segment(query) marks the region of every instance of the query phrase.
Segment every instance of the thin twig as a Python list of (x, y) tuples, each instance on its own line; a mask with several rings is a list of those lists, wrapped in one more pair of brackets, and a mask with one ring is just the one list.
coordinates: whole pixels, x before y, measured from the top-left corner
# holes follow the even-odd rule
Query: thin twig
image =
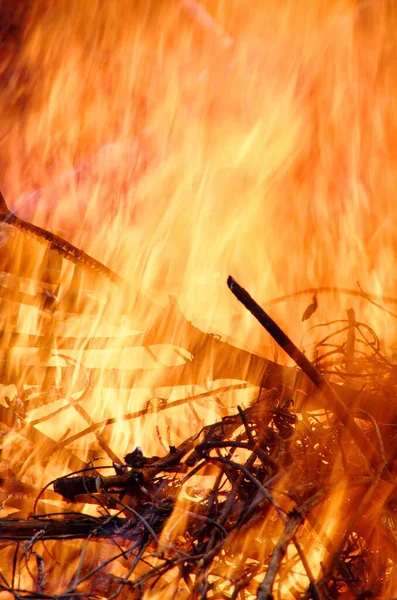
[(66, 240), (55, 234), (47, 230), (23, 220), (9, 210), (4, 198), (0, 191), (0, 222), (10, 225), (23, 232), (34, 236), (38, 241), (42, 242), (50, 243), (51, 248), (64, 258), (76, 264), (78, 264), (90, 270), (105, 276), (113, 282), (119, 285), (125, 282), (121, 277), (99, 261), (95, 259)]
[[(369, 300), (378, 300), (392, 304), (397, 304), (397, 298), (393, 297), (369, 294), (360, 288), (360, 291), (347, 288), (342, 288), (335, 286), (323, 286), (315, 288), (309, 288), (290, 293), (273, 299), (266, 302), (266, 306), (275, 305), (301, 296), (317, 294), (323, 293), (342, 294), (359, 297)], [(386, 310), (381, 305), (375, 304), (375, 305), (382, 310)]]
[(338, 396), (335, 390), (329, 383), (298, 348), (288, 337), (284, 332), (258, 304), (253, 299), (246, 290), (239, 285), (230, 275), (227, 282), (229, 288), (236, 297), (253, 315), (270, 334), (273, 338), (280, 346), (296, 363), (322, 393), (328, 404), (328, 408), (334, 412), (339, 420), (344, 424), (366, 460), (372, 466), (378, 462), (376, 451), (363, 432), (354, 420), (350, 412), (345, 404)]
[[(362, 288), (359, 282), (357, 282), (357, 284), (363, 297), (365, 298), (372, 304), (376, 307), (387, 313), (395, 318), (397, 318), (397, 314), (387, 309), (374, 300), (377, 297), (366, 293)], [(380, 299), (384, 300), (383, 298)]]
[(269, 565), (263, 582), (259, 585), (257, 595), (257, 600), (273, 600), (272, 591), (275, 579), (278, 573), (282, 561), (289, 545), (299, 528), (303, 523), (306, 516), (318, 503), (322, 501), (329, 491), (324, 489), (315, 494), (310, 498), (298, 509), (293, 509), (289, 516), (283, 532), (272, 554)]

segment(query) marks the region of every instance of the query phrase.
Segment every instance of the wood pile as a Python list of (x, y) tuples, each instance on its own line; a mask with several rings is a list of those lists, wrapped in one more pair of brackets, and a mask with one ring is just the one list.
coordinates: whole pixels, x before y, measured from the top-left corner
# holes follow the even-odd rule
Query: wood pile
[[(159, 456), (146, 456), (137, 445), (120, 461), (107, 442), (104, 433), (117, 417), (95, 422), (82, 406), (85, 391), (98, 384), (99, 368), (82, 369), (83, 393), (69, 402), (88, 424), (78, 435), (64, 435), (58, 442), (43, 434), (28, 414), (39, 406), (52, 405), (63, 391), (59, 383), (73, 377), (77, 364), (66, 357), (63, 368), (44, 364), (54, 348), (73, 348), (77, 340), (57, 336), (56, 322), (68, 318), (68, 303), (56, 296), (56, 280), (40, 294), (25, 294), (9, 283), (0, 286), (0, 295), (6, 305), (37, 306), (52, 327), (35, 336), (5, 329), (1, 335), (3, 348), (39, 346), (43, 363), (24, 366), (24, 386), (20, 386), (20, 368), (4, 350), (1, 361), (1, 383), (18, 383), (18, 395), (0, 407), (1, 448), (5, 449), (10, 438), (22, 448), (18, 473), (2, 463), (0, 490), (2, 508), (13, 509), (11, 516), (0, 519), (0, 590), (19, 598), (125, 598), (156, 597), (161, 593), (177, 598), (274, 598), (350, 598), (389, 597), (394, 588), (397, 541), (395, 534), (397, 496), (394, 483), (397, 467), (396, 411), (395, 406), (396, 368), (381, 355), (376, 339), (350, 312), (343, 325), (347, 340), (335, 350), (323, 352), (320, 342), (316, 361), (311, 362), (239, 284), (229, 276), (228, 287), (298, 366), (286, 367), (236, 347), (214, 335), (203, 333), (184, 317), (173, 300), (167, 308), (158, 308), (154, 322), (146, 332), (123, 338), (123, 346), (184, 345), (191, 358), (180, 365), (158, 369), (156, 388), (199, 384), (211, 378), (214, 388), (195, 397), (167, 400), (124, 415), (126, 422), (187, 404), (199, 396), (207, 399), (252, 385), (258, 392), (254, 400), (216, 421), (197, 428), (197, 432)], [(55, 255), (96, 276), (110, 280), (112, 285), (126, 286), (117, 275), (66, 241), (11, 214), (3, 199), (0, 220), (24, 235), (39, 240), (52, 261)], [(59, 451), (67, 457), (68, 470), (40, 489), (24, 481), (24, 461), (35, 460), (38, 468), (46, 466)], [(105, 466), (83, 461), (67, 446), (92, 432), (109, 460)], [(109, 387), (130, 389), (145, 384), (144, 370), (133, 367), (99, 373)], [(92, 337), (86, 343), (96, 348), (108, 348), (110, 338)], [(363, 330), (370, 352), (360, 353), (358, 347)], [(98, 508), (95, 514), (87, 511), (87, 505)], [(137, 304), (148, 301), (138, 296)], [(327, 376), (332, 363), (335, 372)]]

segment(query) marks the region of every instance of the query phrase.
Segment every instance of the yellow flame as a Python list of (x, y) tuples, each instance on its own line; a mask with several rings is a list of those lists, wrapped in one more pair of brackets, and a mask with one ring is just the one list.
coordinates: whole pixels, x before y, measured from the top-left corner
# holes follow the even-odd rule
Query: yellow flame
[[(231, 272), (260, 303), (307, 288), (350, 288), (388, 296), (397, 295), (394, 268), (397, 238), (395, 229), (396, 151), (395, 5), (391, 2), (322, 1), (166, 0), (103, 3), (95, 0), (37, 0), (21, 4), (20, 38), (7, 37), (5, 58), (0, 65), (2, 126), (0, 152), (2, 171), (1, 187), (12, 210), (28, 220), (58, 233), (123, 276), (127, 283), (121, 290), (86, 274), (76, 279), (70, 265), (62, 264), (58, 295), (65, 309), (83, 314), (67, 316), (61, 311), (52, 315), (2, 299), (2, 354), (18, 374), (16, 398), (28, 380), (28, 365), (52, 365), (58, 384), (68, 367), (63, 394), (47, 407), (38, 399), (28, 418), (44, 436), (35, 448), (15, 450), (18, 431), (5, 443), (4, 456), (28, 480), (40, 486), (69, 466), (60, 438), (70, 439), (69, 447), (84, 462), (108, 447), (120, 459), (138, 443), (146, 454), (163, 452), (223, 413), (213, 397), (204, 398), (212, 379), (199, 386), (158, 388), (156, 376), (161, 365), (178, 366), (189, 360), (188, 339), (180, 339), (181, 352), (165, 346), (181, 322), (166, 319), (169, 296), (176, 298), (180, 311), (202, 331), (217, 333), (264, 356), (271, 356), (272, 342), (229, 293), (224, 282)], [(31, 284), (29, 278), (42, 272), (42, 265), (57, 271), (38, 240), (24, 238), (4, 224), (0, 233), (0, 257), (5, 274), (0, 283), (5, 288), (34, 296), (55, 293), (56, 284)], [(358, 318), (375, 328), (389, 356), (396, 341), (395, 316), (384, 312), (364, 298), (323, 292), (309, 324), (344, 318), (346, 308), (355, 307)], [(300, 318), (311, 298), (311, 293), (272, 306), (272, 314), (297, 343), (311, 326)], [(116, 390), (104, 383), (107, 370), (144, 369), (139, 385)], [(154, 325), (161, 327), (165, 338), (153, 349), (126, 348), (125, 336), (139, 337)], [(202, 398), (186, 406), (159, 412), (163, 398), (173, 401), (188, 395)], [(11, 333), (40, 336), (32, 345), (12, 346)], [(37, 470), (36, 461), (52, 449), (55, 453), (46, 471)], [(85, 369), (95, 367), (100, 373), (92, 389)], [(150, 407), (145, 417), (122, 421), (124, 414), (141, 412)], [(222, 400), (226, 410), (239, 402), (236, 393)], [(80, 438), (75, 436), (99, 421), (104, 425)], [(102, 347), (88, 347), (90, 339), (108, 338)], [(80, 395), (84, 394), (83, 413), (74, 408)], [(72, 347), (64, 347), (60, 337), (75, 338)]]

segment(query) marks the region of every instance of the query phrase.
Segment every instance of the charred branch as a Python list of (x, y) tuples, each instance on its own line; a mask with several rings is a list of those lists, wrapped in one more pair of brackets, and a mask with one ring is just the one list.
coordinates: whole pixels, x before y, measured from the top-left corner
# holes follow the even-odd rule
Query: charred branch
[(31, 519), (24, 520), (20, 519), (0, 519), (0, 540), (30, 540), (36, 536), (43, 540), (48, 539), (72, 539), (92, 537), (93, 538), (109, 538), (117, 534), (120, 529), (126, 524), (126, 519), (122, 519), (115, 517), (110, 520), (106, 517), (99, 517), (97, 518), (80, 515), (73, 515), (69, 518), (57, 519), (53, 518)]
[(4, 198), (0, 191), (0, 221), (34, 237), (43, 243), (49, 244), (51, 249), (67, 260), (105, 276), (113, 282), (119, 284), (123, 284), (123, 279), (106, 266), (58, 235), (24, 220), (19, 217), (9, 210)]
[(321, 392), (327, 404), (327, 408), (335, 413), (337, 417), (345, 426), (359, 448), (370, 464), (375, 464), (378, 460), (376, 456), (376, 451), (364, 433), (356, 423), (347, 406), (339, 396), (337, 392), (307, 358), (289, 338), (285, 333), (255, 301), (244, 288), (242, 288), (230, 275), (227, 282), (229, 288), (236, 297), (253, 315), (270, 334), (281, 347), (296, 363), (310, 380)]

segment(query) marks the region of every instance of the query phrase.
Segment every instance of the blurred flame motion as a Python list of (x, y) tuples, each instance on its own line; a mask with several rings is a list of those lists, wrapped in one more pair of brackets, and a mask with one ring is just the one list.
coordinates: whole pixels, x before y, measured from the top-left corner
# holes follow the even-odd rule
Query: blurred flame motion
[[(397, 90), (395, 46), (396, 5), (391, 1), (325, 0), (255, 0), (167, 0), (101, 1), (97, 0), (4, 0), (0, 5), (4, 27), (0, 30), (1, 188), (12, 210), (23, 218), (58, 233), (123, 276), (128, 284), (119, 292), (110, 282), (99, 285), (84, 276), (76, 283), (71, 266), (62, 264), (62, 278), (41, 291), (48, 294), (56, 288), (79, 316), (42, 315), (35, 306), (19, 308), (2, 298), (3, 355), (20, 369), (19, 393), (24, 384), (25, 365), (47, 360), (55, 369), (77, 364), (65, 397), (29, 413), (31, 422), (72, 403), (84, 392), (85, 368), (112, 369), (117, 367), (146, 369), (145, 383), (136, 388), (116, 391), (97, 382), (82, 403), (89, 419), (71, 408), (34, 426), (52, 441), (71, 436), (95, 422), (114, 417), (114, 424), (100, 431), (116, 457), (122, 457), (138, 443), (146, 454), (164, 452), (167, 445), (175, 444), (250, 397), (250, 391), (229, 393), (222, 407), (211, 398), (157, 415), (156, 406), (164, 397), (174, 400), (186, 396), (185, 388), (157, 389), (151, 368), (157, 364), (177, 365), (189, 361), (189, 352), (166, 347), (166, 333), (175, 325), (164, 322), (164, 343), (144, 352), (123, 347), (123, 336), (139, 336), (154, 324), (172, 295), (185, 317), (202, 330), (234, 339), (235, 344), (271, 358), (275, 349), (271, 340), (229, 294), (224, 281), (231, 272), (260, 303), (307, 288), (335, 287), (357, 289), (385, 296), (397, 296), (397, 286), (392, 275), (397, 245), (395, 191), (397, 187)], [(313, 294), (299, 296), (273, 306), (272, 315), (297, 343), (312, 325), (343, 317), (353, 306), (359, 319), (374, 328), (388, 357), (397, 341), (394, 318), (363, 298), (323, 292), (309, 325), (300, 319)], [(29, 293), (29, 277), (41, 271), (48, 258), (45, 248), (33, 240), (21, 246), (21, 236), (4, 225), (0, 231), (0, 261), (14, 264), (1, 283), (13, 290), (18, 274), (20, 290)], [(67, 453), (60, 448), (42, 470), (46, 447), (19, 451), (17, 430), (4, 442), (3, 457), (27, 481), (39, 486), (68, 469)], [(74, 348), (9, 349), (8, 332), (25, 334), (75, 337)], [(93, 432), (68, 445), (83, 461), (103, 453)], [(150, 400), (152, 413), (142, 418), (123, 422), (122, 415), (143, 409)], [(104, 348), (87, 348), (92, 337), (109, 338)], [(208, 391), (212, 381), (204, 381), (187, 395)]]

